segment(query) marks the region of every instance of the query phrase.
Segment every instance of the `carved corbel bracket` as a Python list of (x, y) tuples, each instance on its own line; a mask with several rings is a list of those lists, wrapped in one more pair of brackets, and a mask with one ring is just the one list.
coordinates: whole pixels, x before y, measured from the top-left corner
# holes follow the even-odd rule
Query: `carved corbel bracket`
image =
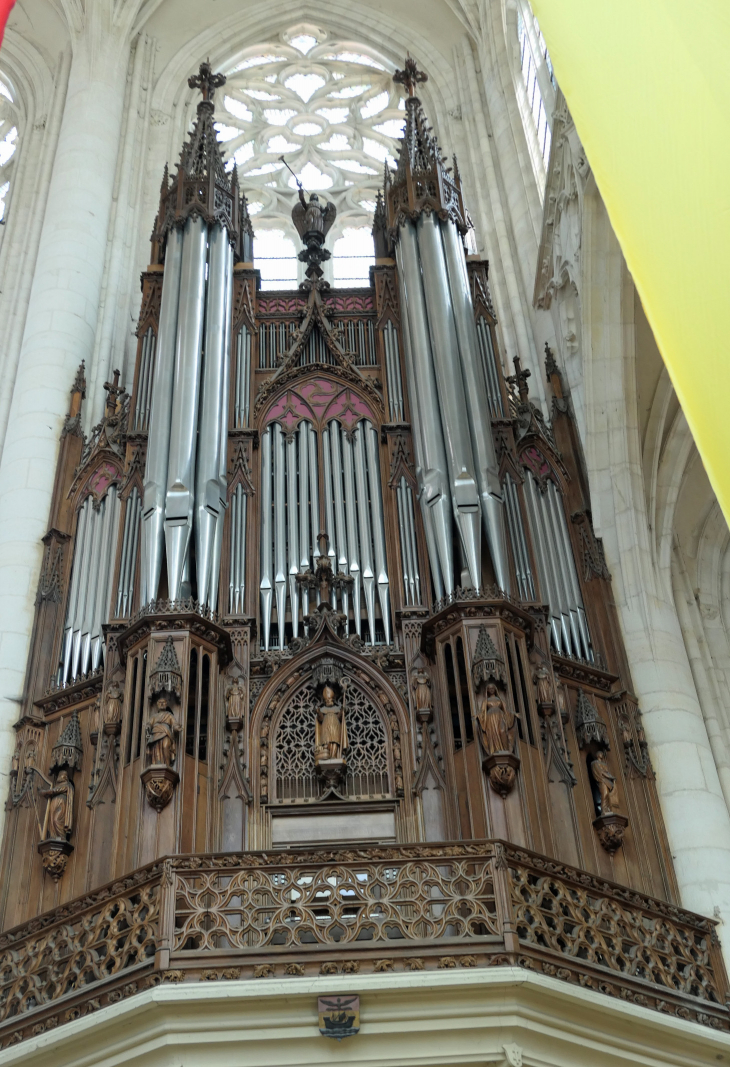
[(74, 850), (74, 846), (67, 840), (50, 838), (38, 843), (38, 851), (42, 858), (42, 863), (45, 871), (57, 882), (65, 871), (69, 857)]
[(490, 785), (494, 792), (504, 799), (514, 788), (516, 777), (521, 761), (517, 755), (508, 751), (496, 752), (483, 758), (483, 766), (488, 776)]
[(175, 787), (179, 781), (179, 774), (171, 768), (163, 765), (153, 765), (146, 769), (141, 776), (148, 802), (159, 814), (165, 808), (172, 798)]
[(593, 821), (593, 825), (596, 830), (601, 845), (609, 854), (613, 854), (622, 846), (625, 832), (628, 822), (626, 817), (614, 812), (610, 812), (598, 817)]

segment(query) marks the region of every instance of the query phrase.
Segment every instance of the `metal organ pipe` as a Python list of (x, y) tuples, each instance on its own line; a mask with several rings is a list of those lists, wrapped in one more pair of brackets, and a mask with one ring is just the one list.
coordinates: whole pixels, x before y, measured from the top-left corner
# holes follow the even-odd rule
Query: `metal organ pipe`
[(134, 583), (141, 517), (141, 500), (137, 488), (133, 487), (128, 498), (125, 511), (125, 518), (122, 539), (122, 551), (120, 563), (120, 573), (115, 615), (119, 617), (126, 617), (129, 613), (133, 601)]
[[(225, 240), (225, 261), (226, 273), (224, 287), (225, 300), (224, 317), (224, 333), (222, 349), (220, 356), (222, 368), (218, 451), (218, 471), (219, 510), (217, 517), (210, 572), (209, 591), (209, 605), (212, 610), (216, 611), (219, 590), (220, 568), (227, 496), (229, 399), (230, 385), (230, 370), (233, 256), (229, 243)], [(206, 363), (209, 356), (206, 349)]]
[(437, 391), (415, 229), (413, 223), (407, 222), (400, 227), (396, 255), (408, 339), (406, 353), (410, 364), (408, 378), (410, 404), (414, 427), (420, 427), (414, 434), (420, 489), (419, 493), (436, 588), (453, 593), (453, 555), (451, 529), (451, 508), (445, 447), (442, 432)]
[(274, 584), (278, 626), (279, 648), (283, 649), (285, 642), (286, 569), (286, 524), (285, 501), (286, 496), (285, 477), (285, 446), (283, 433), (279, 425), (274, 423), (271, 427), (273, 437), (272, 442), (274, 481)]
[(298, 637), (299, 592), (297, 582), (300, 561), (299, 554), (299, 534), (297, 456), (297, 440), (293, 434), (286, 438), (286, 497), (288, 576), (292, 634), (294, 638)]
[(525, 497), (538, 565), (542, 596), (547, 599), (550, 610), (550, 622), (553, 641), (558, 652), (564, 652), (564, 643), (560, 607), (549, 558), (549, 547), (546, 542), (539, 516), (539, 503), (537, 499), (539, 492), (534, 479), (529, 472), (526, 472), (525, 483)]
[(227, 298), (231, 252), (226, 232), (216, 225), (211, 231), (209, 241), (207, 292), (205, 316), (205, 348), (200, 395), (200, 410), (195, 479), (195, 533), (198, 600), (204, 605), (211, 599), (212, 586), (216, 584), (214, 574), (216, 530), (223, 518), (226, 488), (220, 481), (221, 426), (228, 418), (225, 373), (228, 363), (225, 344), (228, 303)]
[(64, 684), (100, 666), (103, 654), (102, 627), (108, 620), (110, 605), (112, 568), (115, 555), (119, 508), (116, 485), (111, 487), (96, 509), (92, 497), (87, 497), (79, 512), (67, 609), (60, 675), (60, 681)]
[(142, 565), (141, 600), (143, 604), (156, 597), (161, 573), (164, 524), (165, 495), (167, 480), (174, 365), (180, 290), (183, 235), (179, 229), (172, 229), (167, 239), (156, 358), (154, 370), (147, 449), (143, 507), (144, 527)]
[(506, 538), (504, 508), (495, 451), (488, 414), (490, 409), (485, 380), (480, 362), (466, 262), (462, 243), (453, 221), (439, 222), (432, 216), (433, 224), (441, 234), (458, 344), (470, 434), (473, 448), (484, 529), (498, 587), (510, 593), (510, 577)]
[(172, 410), (165, 504), (165, 536), (169, 595), (172, 600), (183, 596), (183, 573), (187, 559), (194, 512), (194, 481), (197, 437), (201, 350), (203, 334), (207, 229), (205, 222), (200, 217), (191, 217), (185, 223), (180, 292), (180, 307), (174, 371)]
[(481, 564), (480, 505), (474, 457), (469, 432), (469, 421), (463, 417), (468, 407), (462, 374), (456, 357), (459, 347), (439, 224), (435, 215), (420, 214), (417, 224), (418, 246), (428, 313), (428, 321), (449, 471), (452, 505), (471, 582), (476, 589), (481, 585)]
[[(299, 568), (302, 573), (309, 568), (311, 555), (311, 540), (309, 530), (310, 515), (309, 510), (309, 423), (304, 421), (299, 424), (297, 433), (299, 458), (298, 471), (299, 484), (298, 489), (299, 549)], [(309, 595), (307, 589), (302, 589), (302, 613), (303, 617), (307, 615), (309, 610)]]
[(516, 488), (515, 484), (511, 476), (507, 473), (504, 483), (504, 494), (511, 540), (515, 562), (517, 580), (522, 600), (535, 601), (535, 591), (533, 578)]
[(330, 425), (333, 440), (337, 440), (342, 460), (342, 468), (336, 467), (333, 460), (333, 476), (338, 480), (336, 473), (338, 469), (342, 469), (344, 474), (344, 499), (346, 523), (347, 553), (348, 571), (355, 581), (352, 588), (353, 610), (356, 633), (361, 636), (361, 580), (362, 576), (356, 517), (356, 504), (352, 442), (343, 435), (339, 423), (333, 421)]
[(356, 493), (356, 503), (360, 544), (360, 554), (362, 566), (362, 576), (368, 622), (372, 643), (375, 643), (375, 578), (373, 566), (372, 537), (370, 521), (365, 452), (363, 441), (363, 421), (356, 426), (353, 441), (345, 441), (344, 448), (351, 453), (355, 473)]
[[(357, 429), (365, 435), (368, 475), (370, 490), (369, 501), (373, 539), (377, 587), (386, 644), (391, 644), (389, 585), (385, 545), (384, 516), (380, 473), (378, 440), (377, 433), (368, 419), (359, 424)], [(361, 507), (365, 508), (367, 501), (364, 500)], [(373, 630), (373, 642), (376, 637)]]
[(273, 429), (270, 425), (263, 432), (261, 436), (261, 534), (260, 549), (261, 553), (260, 576), (260, 596), (264, 649), (269, 650), (273, 585), (272, 579), (273, 573), (272, 502), (272, 439)]

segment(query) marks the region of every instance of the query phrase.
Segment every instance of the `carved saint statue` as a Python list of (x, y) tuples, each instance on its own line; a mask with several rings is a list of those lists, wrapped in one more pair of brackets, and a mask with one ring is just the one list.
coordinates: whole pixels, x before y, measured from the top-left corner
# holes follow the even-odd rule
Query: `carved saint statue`
[(426, 671), (422, 668), (418, 668), (413, 675), (412, 685), (414, 692), (416, 710), (422, 712), (430, 712), (432, 705), (432, 696), (430, 679)]
[(180, 731), (180, 727), (168, 705), (165, 697), (161, 696), (157, 702), (157, 709), (153, 713), (147, 725), (146, 734), (146, 743), (150, 765), (172, 767), (176, 758), (176, 736)]
[(105, 725), (115, 725), (121, 722), (122, 714), (122, 693), (119, 685), (115, 680), (108, 688), (104, 705), (103, 717)]
[(233, 683), (226, 697), (226, 718), (231, 719), (243, 719), (243, 699), (245, 694), (239, 678), (234, 678)]
[(42, 836), (44, 840), (54, 839), (67, 841), (70, 837), (73, 826), (73, 813), (74, 787), (68, 776), (68, 772), (64, 769), (59, 772), (56, 782), (50, 789), (42, 791), (42, 795), (48, 798)]
[(544, 705), (552, 704), (554, 700), (553, 693), (553, 688), (550, 673), (546, 665), (542, 662), (535, 672), (534, 677), (534, 681), (537, 688), (537, 704)]
[(516, 716), (505, 704), (498, 694), (494, 683), (489, 683), (486, 688), (486, 692), (478, 698), (478, 709), (476, 717), (484, 750), (487, 755), (492, 755), (497, 752), (513, 752), (516, 727)]
[(316, 760), (325, 759), (343, 759), (347, 751), (347, 736), (344, 709), (335, 703), (335, 694), (332, 688), (325, 684), (322, 695), (323, 705), (318, 709), (315, 725), (315, 756)]
[(615, 776), (610, 773), (606, 758), (606, 751), (600, 750), (589, 767), (600, 792), (601, 804), (601, 815), (616, 813), (618, 809), (618, 795)]

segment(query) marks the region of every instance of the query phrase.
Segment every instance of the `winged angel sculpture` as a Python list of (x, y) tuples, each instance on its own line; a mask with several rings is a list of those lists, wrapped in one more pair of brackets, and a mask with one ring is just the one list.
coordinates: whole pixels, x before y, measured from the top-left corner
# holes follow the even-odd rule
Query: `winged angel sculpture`
[(307, 278), (320, 277), (322, 273), (319, 265), (330, 258), (330, 252), (324, 248), (324, 241), (336, 217), (336, 207), (332, 202), (321, 204), (317, 193), (311, 193), (308, 203), (300, 185), (299, 190), (299, 201), (292, 210), (292, 219), (305, 247), (299, 254), (299, 258), (307, 264)]

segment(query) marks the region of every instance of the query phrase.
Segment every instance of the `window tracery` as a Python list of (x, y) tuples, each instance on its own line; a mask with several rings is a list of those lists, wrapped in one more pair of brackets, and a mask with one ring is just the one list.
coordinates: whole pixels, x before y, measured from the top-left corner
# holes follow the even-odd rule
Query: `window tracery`
[(377, 56), (330, 39), (325, 33), (312, 31), (292, 34), (249, 51), (230, 74), (218, 106), (218, 137), (224, 144), (229, 166), (237, 165), (256, 230), (254, 257), (262, 272), (262, 288), (294, 288), (300, 276), (296, 255), (299, 241), (291, 220), (292, 195), (297, 182), (280, 157), (284, 157), (307, 192), (323, 192), (337, 206), (337, 218), (327, 244), (335, 252), (328, 279), (341, 286), (369, 285), (369, 266), (374, 261), (370, 230), (384, 164), (393, 165), (404, 120), (404, 100), (385, 63)]
[(19, 141), (19, 129), (20, 119), (14, 93), (8, 80), (0, 71), (0, 222), (5, 223), (16, 158), (16, 153)]
[[(307, 685), (294, 694), (281, 716), (276, 731), (274, 745), (276, 792), (277, 800), (295, 800), (316, 798), (324, 791), (326, 783), (316, 775), (313, 755), (315, 740), (315, 715), (320, 702), (315, 687)], [(348, 798), (382, 796), (390, 793), (388, 769), (387, 734), (382, 716), (362, 689), (350, 682), (347, 688), (345, 711), (348, 741), (345, 793)]]

